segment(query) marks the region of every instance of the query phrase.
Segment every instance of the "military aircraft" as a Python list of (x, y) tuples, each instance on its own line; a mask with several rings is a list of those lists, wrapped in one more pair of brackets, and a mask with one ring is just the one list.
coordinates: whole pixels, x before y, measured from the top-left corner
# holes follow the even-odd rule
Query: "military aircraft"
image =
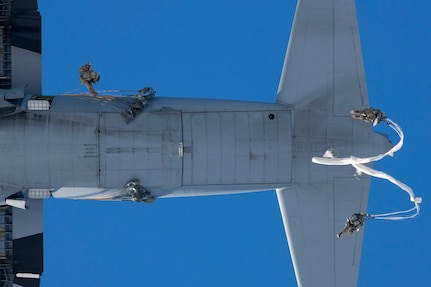
[[(12, 219), (13, 225), (5, 221), (4, 260), (5, 264), (4, 281), (14, 281), (16, 285), (30, 286), (42, 272), (42, 199), (50, 197), (60, 198), (151, 202), (160, 198), (241, 193), (276, 189), (299, 286), (356, 286), (363, 232), (338, 242), (335, 235), (347, 216), (356, 211), (366, 212), (369, 184), (369, 178), (354, 179), (352, 169), (317, 166), (310, 161), (313, 156), (322, 155), (329, 147), (344, 155), (365, 155), (379, 153), (389, 146), (386, 139), (374, 133), (370, 125), (350, 119), (349, 110), (367, 107), (368, 102), (354, 1), (299, 1), (275, 104), (214, 100), (178, 99), (153, 96), (150, 89), (122, 96), (107, 93), (48, 96), (41, 94), (39, 72), (27, 68), (40, 66), (40, 38), (35, 40), (38, 18), (35, 1), (20, 1), (7, 3), (10, 14), (3, 17), (11, 28), (11, 75), (4, 74), (5, 81), (10, 80), (10, 86), (4, 85), (2, 104), (3, 137), (2, 142), (3, 159), (1, 172), (3, 180), (4, 220)], [(18, 14), (31, 19), (32, 26), (20, 27)], [(21, 40), (21, 31), (33, 33)], [(10, 236), (12, 232), (14, 248), (9, 248)], [(31, 252), (21, 251), (30, 246)]]

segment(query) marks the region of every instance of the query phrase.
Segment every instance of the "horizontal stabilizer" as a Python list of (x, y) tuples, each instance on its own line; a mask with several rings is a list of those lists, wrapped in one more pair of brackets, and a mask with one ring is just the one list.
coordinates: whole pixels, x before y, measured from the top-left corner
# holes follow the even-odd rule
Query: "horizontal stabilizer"
[(335, 178), (327, 183), (297, 185), (293, 188), (277, 189), (277, 195), (288, 241), (297, 280), (299, 287), (330, 286), (347, 286), (354, 287), (357, 283), (363, 237), (363, 229), (350, 236), (346, 236), (337, 240), (336, 235), (344, 226), (347, 218), (353, 211), (365, 213), (368, 199), (369, 178), (362, 178), (358, 180), (354, 178)]

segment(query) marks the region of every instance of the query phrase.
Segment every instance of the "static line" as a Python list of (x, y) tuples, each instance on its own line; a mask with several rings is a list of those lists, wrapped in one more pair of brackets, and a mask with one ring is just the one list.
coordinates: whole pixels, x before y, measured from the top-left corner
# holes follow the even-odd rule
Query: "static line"
[(382, 159), (387, 156), (393, 156), (395, 152), (399, 151), (402, 148), (404, 140), (404, 135), (402, 129), (394, 122), (387, 117), (384, 121), (394, 130), (395, 130), (400, 138), (397, 144), (385, 153), (374, 156), (363, 158), (352, 156), (343, 158), (325, 157), (313, 157), (311, 162), (324, 165), (349, 165), (353, 163), (363, 164), (378, 161)]
[[(376, 177), (388, 180), (403, 190), (409, 195), (410, 201), (414, 203), (414, 207), (410, 209), (406, 210), (382, 214), (369, 215), (369, 218), (385, 220), (401, 220), (413, 218), (419, 215), (420, 209), (419, 205), (422, 201), (422, 197), (416, 197), (413, 191), (410, 187), (386, 173), (371, 168), (363, 164), (380, 160), (387, 156), (393, 156), (395, 152), (396, 152), (402, 148), (404, 139), (404, 134), (400, 126), (395, 122), (385, 117), (380, 121), (383, 121), (397, 133), (400, 139), (397, 144), (385, 153), (370, 157), (362, 158), (352, 156), (344, 158), (335, 158), (330, 150), (325, 153), (324, 157), (313, 157), (311, 162), (326, 165), (352, 165), (356, 170), (356, 174), (364, 173)], [(414, 211), (414, 215), (410, 213)]]
[[(362, 164), (357, 164), (353, 163), (352, 166), (357, 170), (372, 176), (385, 179), (391, 182), (409, 194), (410, 198), (410, 201), (414, 203), (414, 207), (410, 209), (406, 210), (383, 214), (376, 214), (369, 216), (374, 219), (396, 220), (400, 220), (413, 218), (419, 215), (420, 209), (419, 204), (423, 200), (419, 197), (415, 197), (413, 190), (408, 186), (400, 181), (389, 175), (385, 173), (371, 168)], [(414, 214), (406, 215), (414, 211), (416, 212)], [(400, 215), (407, 214), (403, 216), (394, 216), (396, 215)]]

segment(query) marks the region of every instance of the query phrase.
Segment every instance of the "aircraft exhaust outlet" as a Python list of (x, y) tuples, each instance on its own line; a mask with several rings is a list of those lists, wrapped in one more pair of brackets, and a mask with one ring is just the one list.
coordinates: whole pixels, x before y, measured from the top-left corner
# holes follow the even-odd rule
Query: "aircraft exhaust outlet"
[[(365, 219), (398, 220), (403, 220), (413, 218), (419, 216), (420, 208), (419, 204), (423, 201), (421, 197), (416, 197), (412, 189), (407, 185), (388, 174), (371, 168), (364, 164), (380, 160), (387, 156), (393, 156), (395, 152), (396, 152), (402, 148), (404, 139), (404, 134), (400, 126), (390, 119), (386, 117), (384, 113), (377, 109), (371, 108), (367, 108), (363, 110), (352, 110), (351, 115), (353, 118), (363, 120), (367, 122), (373, 123), (374, 126), (382, 122), (384, 122), (396, 132), (400, 139), (398, 143), (385, 153), (374, 156), (363, 158), (352, 156), (344, 158), (337, 158), (334, 149), (328, 149), (322, 157), (313, 157), (311, 162), (326, 165), (352, 165), (356, 170), (354, 176), (358, 178), (362, 173), (387, 180), (394, 184), (406, 192), (409, 196), (411, 202), (414, 203), (414, 207), (407, 210), (398, 211), (382, 214), (366, 214), (356, 213), (347, 219), (346, 227), (341, 232), (337, 234), (338, 239), (341, 235), (348, 231), (350, 234), (358, 230), (363, 224)], [(358, 228), (356, 229), (352, 229), (356, 222), (354, 220), (350, 220), (355, 214), (356, 216), (361, 215), (361, 224), (357, 224)]]

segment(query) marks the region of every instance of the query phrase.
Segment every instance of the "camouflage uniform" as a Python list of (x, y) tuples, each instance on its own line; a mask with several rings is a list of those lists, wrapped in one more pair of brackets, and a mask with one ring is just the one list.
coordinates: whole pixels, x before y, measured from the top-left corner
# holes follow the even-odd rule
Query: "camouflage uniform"
[(346, 223), (345, 226), (341, 232), (337, 234), (337, 238), (340, 238), (344, 233), (349, 232), (350, 235), (354, 232), (359, 230), (364, 224), (365, 218), (366, 220), (366, 215), (361, 213), (354, 213), (348, 218)]
[(86, 63), (85, 65), (80, 67), (78, 71), (79, 71), (80, 75), (80, 83), (84, 85), (89, 89), (93, 96), (96, 96), (97, 94), (93, 87), (92, 88), (92, 83), (95, 83), (100, 80), (100, 75), (98, 75), (95, 71), (91, 69), (91, 65), (90, 63)]
[(373, 122), (376, 124), (380, 123), (382, 121), (386, 118), (385, 114), (378, 109), (375, 109), (370, 107), (363, 110), (352, 110), (350, 115), (354, 118), (366, 121), (367, 122)]

